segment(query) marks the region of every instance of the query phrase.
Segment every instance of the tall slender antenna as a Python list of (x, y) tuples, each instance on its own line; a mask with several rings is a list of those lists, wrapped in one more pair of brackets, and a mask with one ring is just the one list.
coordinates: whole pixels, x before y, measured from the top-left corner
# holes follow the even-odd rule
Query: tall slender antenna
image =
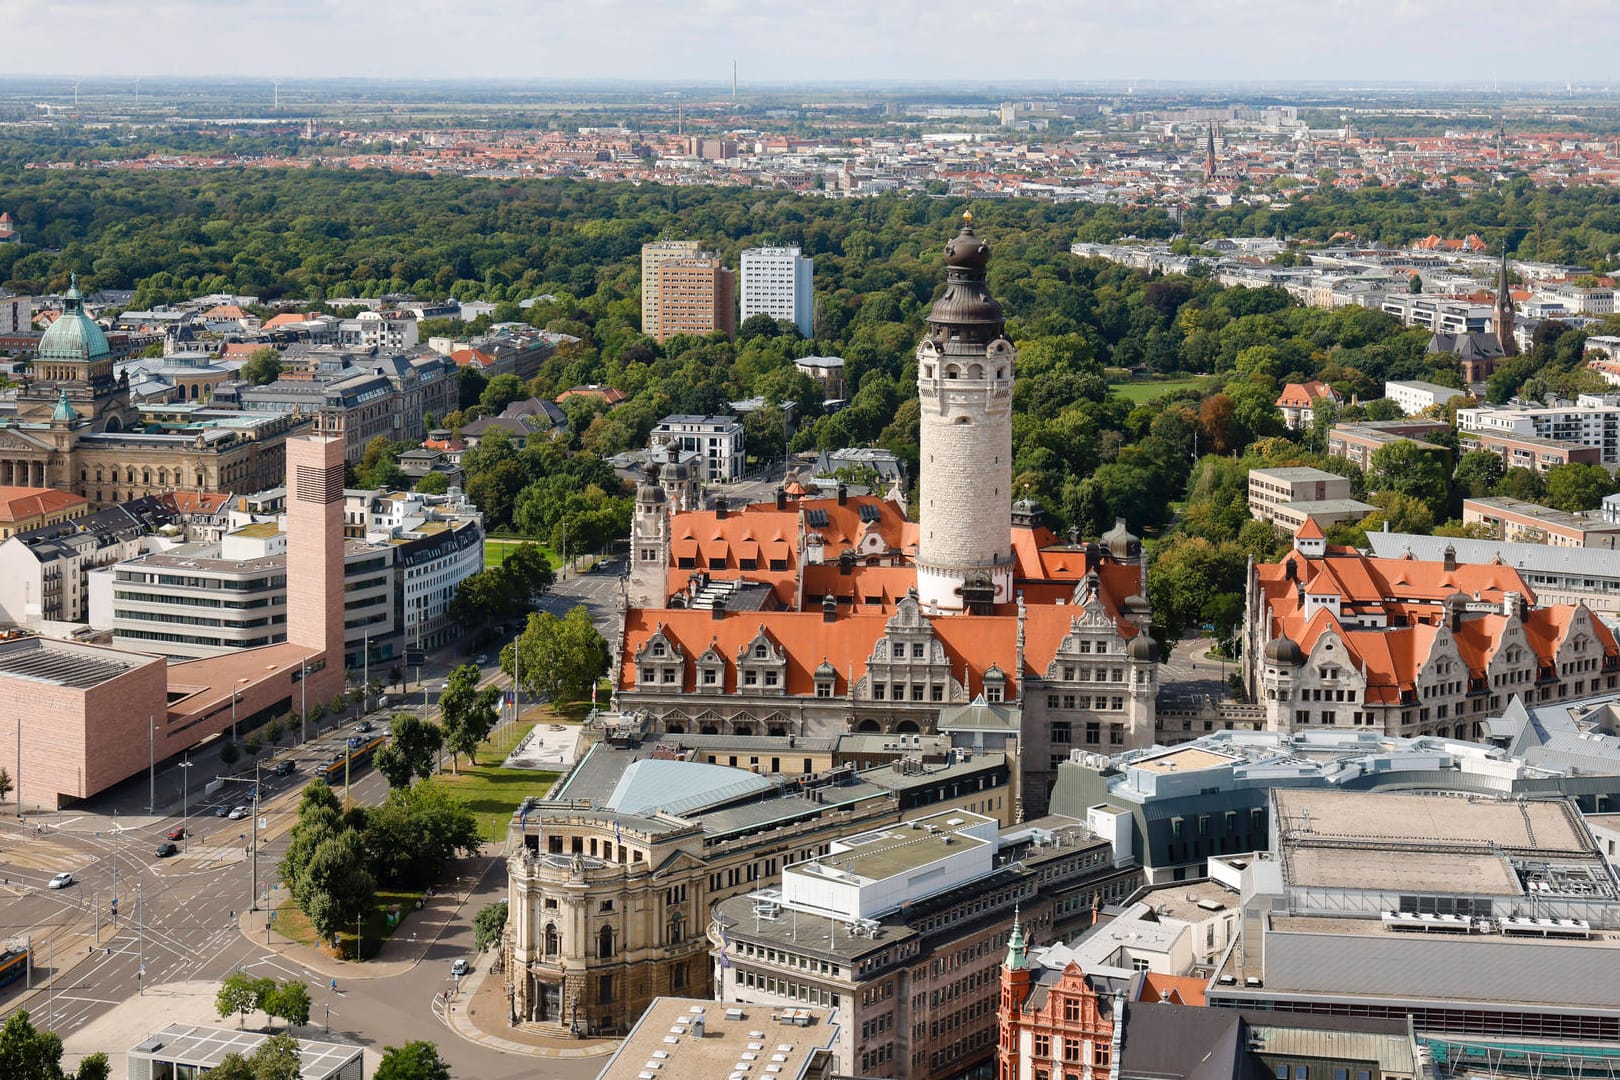
[(737, 63), (735, 58), (733, 62), (732, 83), (732, 101), (735, 102), (737, 97)]

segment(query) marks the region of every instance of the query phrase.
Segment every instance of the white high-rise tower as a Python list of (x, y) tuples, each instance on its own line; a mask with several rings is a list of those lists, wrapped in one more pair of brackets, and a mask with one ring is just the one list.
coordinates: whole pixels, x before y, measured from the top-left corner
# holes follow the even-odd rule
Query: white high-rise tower
[(968, 213), (959, 235), (946, 244), (947, 288), (928, 315), (929, 331), (916, 350), (921, 411), (919, 552), (916, 560), (919, 598), (926, 612), (986, 611), (990, 605), (1012, 602), (1011, 483), (1011, 411), (1016, 349), (1005, 338), (1002, 308), (989, 294), (985, 280), (990, 248), (974, 234)]
[(802, 255), (799, 247), (746, 248), (740, 255), (741, 319), (757, 314), (767, 314), (778, 320), (794, 322), (801, 336), (808, 339), (814, 337), (813, 276), (813, 259)]

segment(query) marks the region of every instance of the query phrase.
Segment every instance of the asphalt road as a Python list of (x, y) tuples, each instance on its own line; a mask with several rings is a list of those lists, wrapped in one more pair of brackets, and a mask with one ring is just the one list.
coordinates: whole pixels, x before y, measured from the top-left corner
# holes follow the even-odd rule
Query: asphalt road
[[(154, 856), (163, 834), (181, 823), (179, 811), (129, 828), (125, 815), (115, 828), (111, 814), (69, 811), (0, 825), (0, 940), (29, 935), (36, 949), (32, 991), (19, 982), (0, 989), (0, 1015), (26, 1006), (37, 1024), (67, 1036), (150, 985), (189, 980), (219, 981), (235, 970), (307, 981), (313, 998), (312, 1020), (320, 1024), (329, 1008), (332, 1036), (380, 1049), (422, 1037), (435, 1042), (456, 1076), (515, 1080), (534, 1076), (593, 1077), (601, 1061), (561, 1061), (506, 1055), (460, 1039), (433, 1013), (433, 996), (449, 986), (451, 960), (472, 954), (472, 919), (483, 906), (505, 896), (505, 875), (499, 864), (478, 883), (444, 934), (431, 945), (424, 942), (421, 962), (407, 973), (379, 979), (338, 979), (338, 992), (329, 991), (326, 979), (267, 949), (258, 933), (245, 938), (235, 917), (251, 902), (251, 867), (242, 854), (250, 822), (213, 817), (208, 807), (240, 800), (229, 784), (213, 799), (193, 804), (184, 854), (164, 860)], [(268, 820), (258, 851), (259, 888), (267, 906), (279, 902), (275, 872), (295, 811), (298, 791), (328, 750), (315, 746), (294, 753), (301, 770), (274, 792), (266, 780), (261, 816)], [(351, 793), (356, 802), (375, 804), (387, 793), (382, 778), (368, 767), (353, 775)], [(66, 889), (48, 890), (45, 883), (60, 869), (77, 879)], [(352, 724), (330, 737), (341, 742)]]

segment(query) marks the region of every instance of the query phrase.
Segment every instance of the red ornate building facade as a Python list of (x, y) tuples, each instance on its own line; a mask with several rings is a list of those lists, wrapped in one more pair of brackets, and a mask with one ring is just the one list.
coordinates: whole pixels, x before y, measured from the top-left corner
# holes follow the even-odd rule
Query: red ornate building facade
[(1103, 1080), (1109, 1076), (1118, 1045), (1118, 1020), (1123, 1010), (1125, 987), (1094, 983), (1072, 960), (1063, 969), (1045, 969), (1026, 955), (1022, 927), (1015, 921), (1001, 980), (998, 1080)]

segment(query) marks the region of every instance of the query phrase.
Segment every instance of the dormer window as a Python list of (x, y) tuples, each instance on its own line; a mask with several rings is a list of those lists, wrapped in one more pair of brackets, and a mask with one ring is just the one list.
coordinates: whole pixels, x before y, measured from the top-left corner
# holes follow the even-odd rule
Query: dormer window
[(763, 644), (759, 644), (754, 647), (753, 654), (754, 658), (759, 659), (766, 659), (768, 656), (768, 648)]
[(651, 655), (655, 657), (662, 657), (667, 655), (666, 648), (663, 642), (659, 641), (654, 641), (651, 646)]

